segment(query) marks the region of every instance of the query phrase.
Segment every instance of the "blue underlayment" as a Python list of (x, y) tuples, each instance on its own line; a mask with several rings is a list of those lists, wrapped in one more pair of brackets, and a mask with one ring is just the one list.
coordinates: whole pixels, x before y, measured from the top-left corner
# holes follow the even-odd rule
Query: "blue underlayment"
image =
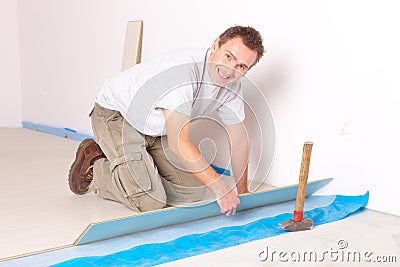
[[(56, 250), (45, 253), (35, 254), (31, 256), (18, 258), (0, 263), (0, 267), (13, 267), (30, 266), (34, 267), (41, 266), (47, 266), (71, 259), (81, 257), (106, 255), (129, 249), (136, 246), (153, 243), (160, 243), (167, 242), (182, 236), (193, 234), (205, 233), (223, 227), (242, 225), (267, 217), (273, 217), (283, 213), (293, 212), (294, 200), (271, 205), (264, 206), (239, 212), (234, 216), (229, 217), (222, 215), (179, 224), (162, 227), (148, 231), (141, 232), (83, 245)], [(305, 210), (312, 210), (312, 209), (329, 205), (334, 201), (335, 196), (313, 196), (306, 198), (305, 204)]]
[[(292, 218), (292, 213), (284, 213), (271, 217), (267, 217), (250, 222), (246, 224), (223, 227), (203, 233), (198, 233), (185, 235), (166, 242), (150, 243), (136, 246), (129, 249), (106, 255), (100, 256), (94, 256), (78, 258), (66, 261), (53, 265), (58, 267), (77, 266), (152, 266), (218, 250), (269, 237), (287, 233), (279, 227), (278, 223)], [(304, 216), (313, 220), (315, 226), (339, 220), (355, 212), (365, 206), (368, 200), (369, 194), (359, 196), (342, 196), (338, 195), (330, 205), (319, 207), (305, 212)]]

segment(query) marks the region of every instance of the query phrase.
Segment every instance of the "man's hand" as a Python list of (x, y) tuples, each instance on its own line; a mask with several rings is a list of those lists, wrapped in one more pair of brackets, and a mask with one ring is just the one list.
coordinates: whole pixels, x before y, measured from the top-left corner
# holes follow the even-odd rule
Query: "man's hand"
[(233, 190), (232, 190), (223, 196), (224, 197), (219, 198), (217, 202), (220, 207), (221, 213), (222, 213), (228, 216), (235, 215), (237, 206), (239, 205), (240, 201), (240, 200), (236, 194)]

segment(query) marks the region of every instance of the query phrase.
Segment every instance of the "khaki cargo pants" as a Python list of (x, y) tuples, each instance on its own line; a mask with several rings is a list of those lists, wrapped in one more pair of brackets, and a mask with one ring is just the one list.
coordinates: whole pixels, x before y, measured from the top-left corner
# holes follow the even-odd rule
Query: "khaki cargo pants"
[(94, 175), (93, 184), (96, 193), (101, 197), (123, 203), (133, 210), (140, 212), (164, 208), (166, 204), (173, 205), (189, 203), (201, 200), (206, 192), (206, 188), (192, 175), (184, 170), (179, 162), (168, 146), (166, 137), (155, 137), (145, 135), (137, 131), (126, 122), (119, 112), (107, 109), (95, 104), (94, 108), (90, 115), (94, 134), (98, 143), (106, 157), (95, 162), (93, 171)]

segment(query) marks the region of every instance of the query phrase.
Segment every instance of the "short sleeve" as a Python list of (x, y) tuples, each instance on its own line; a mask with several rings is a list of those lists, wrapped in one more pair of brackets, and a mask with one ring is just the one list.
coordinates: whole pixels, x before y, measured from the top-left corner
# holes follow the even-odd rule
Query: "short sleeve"
[(193, 87), (189, 85), (185, 85), (178, 88), (171, 89), (163, 95), (162, 95), (155, 105), (155, 109), (167, 109), (179, 112), (186, 115), (186, 116), (191, 117), (192, 110), (193, 96)]

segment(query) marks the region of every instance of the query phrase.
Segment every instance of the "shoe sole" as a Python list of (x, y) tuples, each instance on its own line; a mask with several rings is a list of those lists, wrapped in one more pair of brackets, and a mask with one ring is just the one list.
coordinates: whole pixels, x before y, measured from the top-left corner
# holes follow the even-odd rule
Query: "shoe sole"
[[(75, 159), (73, 163), (70, 168), (68, 178), (69, 186), (71, 191), (76, 194), (81, 195), (82, 195), (88, 192), (88, 187), (86, 191), (75, 191), (71, 188), (73, 188), (72, 178), (71, 176), (73, 172), (73, 171), (76, 167), (77, 163), (83, 160), (84, 154), (84, 149), (88, 146), (93, 142), (94, 142), (93, 139), (86, 139), (82, 141), (78, 147), (75, 157)], [(79, 177), (80, 179), (82, 178), (80, 177)]]

